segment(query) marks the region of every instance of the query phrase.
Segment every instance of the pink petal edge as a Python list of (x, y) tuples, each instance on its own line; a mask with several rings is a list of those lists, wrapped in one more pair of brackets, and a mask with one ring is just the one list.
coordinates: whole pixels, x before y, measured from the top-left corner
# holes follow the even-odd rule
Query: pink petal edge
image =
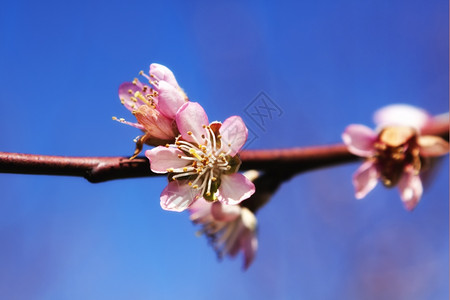
[[(209, 125), (208, 118), (205, 111), (199, 103), (193, 102), (185, 102), (179, 109), (176, 115), (176, 122), (180, 133), (183, 139), (189, 142), (204, 144), (204, 139), (201, 135), (206, 136), (207, 132), (203, 126)], [(192, 131), (192, 136), (187, 133)]]
[[(136, 110), (138, 107), (144, 104), (139, 98), (137, 102), (132, 101), (131, 98), (133, 96), (136, 91), (142, 91), (142, 85), (139, 81), (136, 85), (131, 82), (125, 82), (120, 85), (118, 91), (119, 98), (123, 103), (124, 106), (130, 111)], [(132, 91), (133, 95), (129, 93), (130, 89)]]
[(423, 187), (419, 175), (415, 174), (412, 168), (410, 170), (406, 170), (402, 176), (398, 184), (398, 188), (400, 193), (400, 196), (406, 209), (412, 211), (416, 207), (419, 202), (423, 192)]
[(155, 63), (152, 63), (149, 68), (149, 74), (154, 76), (158, 81), (165, 81), (174, 87), (179, 87), (175, 77), (173, 73), (170, 69), (163, 65)]
[(184, 167), (189, 164), (189, 161), (183, 160), (177, 156), (184, 153), (180, 150), (175, 148), (169, 148), (162, 146), (158, 146), (158, 147), (148, 150), (144, 153), (150, 162), (150, 167), (153, 172), (158, 173), (167, 173), (167, 169), (171, 168), (175, 169)]
[(188, 209), (191, 204), (196, 200), (198, 195), (195, 193), (193, 189), (189, 186), (187, 181), (180, 181), (176, 180), (168, 183), (166, 187), (162, 192), (160, 198), (160, 203), (161, 207), (165, 210), (180, 212)]
[(360, 166), (354, 174), (353, 179), (353, 184), (355, 188), (355, 196), (357, 199), (361, 199), (365, 197), (370, 191), (374, 189), (377, 184), (379, 176), (378, 172), (374, 163), (370, 161), (366, 161)]
[(405, 104), (393, 104), (381, 108), (374, 113), (374, 121), (378, 128), (382, 128), (387, 126), (391, 126), (395, 125), (412, 127), (419, 131), (430, 121), (431, 117), (426, 111), (420, 108), (413, 106)]
[(186, 102), (183, 95), (180, 90), (174, 87), (165, 81), (161, 81), (159, 84), (158, 105), (158, 109), (162, 114), (171, 119), (175, 119), (177, 112), (182, 105)]
[(241, 215), (241, 207), (238, 205), (225, 205), (218, 201), (215, 202), (211, 204), (211, 213), (215, 220), (219, 221), (228, 222), (235, 220), (235, 219)]
[(247, 139), (248, 135), (248, 130), (246, 126), (241, 117), (237, 116), (231, 116), (225, 120), (219, 130), (220, 134), (222, 137), (222, 146), (225, 151), (230, 151), (228, 155), (234, 156), (241, 150), (245, 143)]
[(255, 192), (255, 188), (254, 184), (243, 175), (239, 173), (233, 173), (235, 174), (225, 175), (221, 175), (221, 183), (219, 189), (218, 200), (226, 205), (235, 205), (248, 198)]
[(374, 155), (375, 151), (374, 147), (374, 143), (377, 138), (377, 134), (370, 128), (366, 126), (358, 124), (350, 124), (345, 130), (342, 135), (342, 141), (346, 144), (348, 149), (352, 154), (363, 157), (369, 157)]
[(419, 137), (418, 138), (418, 143), (420, 147), (420, 155), (426, 157), (432, 157), (444, 155), (448, 153), (449, 151), (449, 143), (440, 137), (436, 136), (421, 136)]

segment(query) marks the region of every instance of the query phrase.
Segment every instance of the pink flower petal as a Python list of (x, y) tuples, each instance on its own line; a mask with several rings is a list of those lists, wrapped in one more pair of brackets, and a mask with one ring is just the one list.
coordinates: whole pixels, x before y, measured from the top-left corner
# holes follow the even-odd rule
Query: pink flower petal
[[(187, 102), (182, 105), (177, 113), (176, 118), (176, 122), (181, 135), (184, 140), (195, 143), (204, 144), (205, 138), (208, 133), (203, 126), (209, 125), (208, 118), (203, 108), (198, 103), (194, 102)], [(193, 133), (189, 136), (188, 132)]]
[(247, 139), (248, 135), (248, 130), (246, 126), (241, 117), (237, 116), (233, 116), (226, 119), (223, 123), (219, 130), (221, 137), (222, 143), (222, 147), (225, 152), (230, 151), (229, 156), (235, 156), (239, 152), (244, 145)]
[(442, 139), (442, 138), (435, 136), (422, 136), (418, 137), (418, 143), (420, 147), (420, 155), (426, 157), (431, 157), (444, 155), (448, 153), (449, 151), (449, 143)]
[(257, 251), (258, 245), (258, 241), (256, 236), (256, 232), (252, 231), (249, 231), (245, 232), (241, 237), (241, 248), (243, 249), (244, 257), (244, 270), (248, 269), (249, 265), (250, 266), (254, 259)]
[(355, 173), (353, 177), (353, 184), (355, 188), (355, 196), (357, 199), (361, 199), (365, 197), (377, 184), (379, 175), (375, 165), (370, 161), (366, 161), (361, 165)]
[(216, 201), (217, 202), (212, 203), (211, 209), (211, 213), (214, 218), (216, 221), (220, 221), (229, 222), (234, 220), (241, 215), (241, 207), (237, 205), (225, 205), (220, 202)]
[(415, 172), (412, 168), (405, 171), (399, 181), (398, 186), (401, 198), (406, 209), (410, 211), (414, 209), (420, 200), (423, 190), (422, 184), (419, 175), (415, 174)]
[(356, 124), (352, 124), (347, 127), (342, 135), (343, 142), (346, 144), (348, 149), (352, 154), (363, 157), (369, 157), (374, 155), (375, 151), (374, 147), (374, 143), (377, 138), (377, 134), (371, 129), (363, 125)]
[(222, 203), (226, 205), (235, 205), (248, 198), (255, 192), (255, 188), (254, 184), (243, 175), (239, 173), (235, 173), (228, 175), (221, 175), (221, 183), (219, 189), (218, 200)]
[(165, 210), (181, 212), (188, 208), (195, 201), (197, 197), (197, 193), (188, 185), (188, 181), (180, 181), (176, 180), (168, 183), (168, 184), (161, 194), (160, 201), (161, 207)]
[(221, 252), (233, 257), (239, 252), (241, 246), (240, 241), (240, 237), (246, 229), (245, 228), (242, 222), (241, 218), (231, 222), (227, 223), (226, 228), (220, 237), (217, 241), (218, 244), (223, 244)]
[(176, 80), (174, 75), (171, 70), (164, 66), (156, 63), (150, 64), (150, 68), (149, 72), (151, 76), (152, 74), (156, 80), (161, 81), (165, 81), (167, 82), (174, 87), (178, 87), (178, 84)]
[(132, 101), (130, 97), (134, 97), (134, 93), (137, 91), (142, 91), (142, 89), (143, 85), (137, 80), (136, 85), (131, 82), (126, 82), (122, 83), (119, 87), (118, 94), (119, 92), (119, 97), (124, 106), (130, 111), (136, 110), (139, 107), (144, 104), (141, 100), (137, 99), (138, 101), (136, 102)]
[(419, 131), (430, 121), (431, 117), (425, 110), (410, 105), (402, 104), (395, 104), (384, 107), (380, 109), (375, 112), (374, 117), (375, 124), (377, 124), (378, 128), (382, 128), (388, 126), (393, 126), (395, 125), (412, 127)]
[(245, 235), (246, 231), (248, 231), (244, 226), (241, 220), (236, 220), (238, 221), (231, 223), (235, 225), (235, 226), (228, 225), (228, 230), (231, 231), (227, 236), (223, 250), (230, 256), (232, 257), (236, 256), (241, 249), (241, 239), (243, 235)]
[(202, 224), (214, 221), (214, 219), (211, 214), (211, 211), (212, 203), (207, 201), (202, 198), (200, 198), (194, 202), (189, 208), (190, 217), (191, 221), (197, 224), (199, 223)]
[(167, 147), (161, 146), (146, 151), (145, 154), (150, 162), (150, 167), (153, 172), (158, 173), (168, 173), (167, 169), (173, 168), (174, 169), (185, 167), (189, 164), (189, 161), (184, 160), (179, 158), (178, 155), (183, 155), (182, 151), (176, 148)]
[(134, 114), (138, 122), (144, 126), (146, 132), (150, 134), (153, 137), (162, 140), (173, 141), (177, 135), (174, 129), (173, 123), (174, 123), (173, 119), (170, 119), (163, 115), (157, 110), (152, 107), (146, 105), (142, 105)]
[(158, 87), (158, 107), (159, 111), (169, 118), (174, 119), (178, 110), (186, 101), (183, 94), (180, 91), (180, 90), (174, 87), (165, 81), (160, 81)]
[(257, 221), (255, 215), (251, 211), (246, 208), (242, 208), (241, 217), (233, 228), (234, 234), (229, 235), (226, 241), (226, 246), (225, 250), (229, 255), (233, 257), (240, 251), (242, 251), (244, 255), (244, 269), (247, 269), (249, 267), (253, 260), (257, 250), (258, 242), (256, 236), (256, 231)]

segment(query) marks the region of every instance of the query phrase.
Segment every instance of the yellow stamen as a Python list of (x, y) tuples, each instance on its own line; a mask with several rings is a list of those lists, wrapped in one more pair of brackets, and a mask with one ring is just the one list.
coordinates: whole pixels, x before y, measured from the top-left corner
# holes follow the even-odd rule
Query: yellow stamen
[(202, 160), (202, 157), (199, 156), (197, 152), (193, 149), (189, 149), (189, 153), (199, 160)]
[(149, 104), (148, 100), (138, 91), (136, 91), (134, 95), (136, 97), (143, 101), (144, 103)]

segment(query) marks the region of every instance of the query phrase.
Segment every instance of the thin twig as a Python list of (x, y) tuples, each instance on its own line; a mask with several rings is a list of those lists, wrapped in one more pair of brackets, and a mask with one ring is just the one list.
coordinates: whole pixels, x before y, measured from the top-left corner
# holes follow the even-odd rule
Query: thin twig
[[(156, 176), (160, 175), (151, 172), (148, 160), (144, 157), (138, 157), (132, 160), (125, 157), (76, 157), (54, 156), (0, 152), (0, 173), (34, 174), (76, 176), (83, 177), (92, 183), (96, 183), (116, 179)], [(314, 169), (355, 161), (359, 158), (351, 154), (343, 144), (328, 145), (285, 149), (261, 150), (250, 150), (242, 151), (240, 156), (242, 161), (241, 170), (255, 169), (279, 175), (286, 179), (296, 174)], [(422, 133), (440, 136), (449, 141), (449, 121), (448, 116), (436, 118)]]

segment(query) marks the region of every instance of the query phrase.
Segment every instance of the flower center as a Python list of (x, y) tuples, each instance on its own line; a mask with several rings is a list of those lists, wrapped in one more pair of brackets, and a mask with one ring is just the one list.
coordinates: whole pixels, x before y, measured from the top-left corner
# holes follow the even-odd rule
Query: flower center
[(419, 154), (419, 147), (417, 141), (417, 132), (410, 127), (396, 126), (384, 128), (380, 133), (377, 141), (375, 144), (375, 148), (377, 152), (375, 156), (376, 163), (381, 175), (381, 180), (385, 186), (390, 187), (395, 186), (400, 179), (406, 167), (412, 167), (417, 172), (419, 172), (421, 167), (421, 162)]
[[(156, 108), (155, 99), (158, 95), (158, 92), (151, 87), (147, 85), (143, 85), (141, 89), (134, 92), (131, 89), (127, 91), (130, 95), (130, 98), (133, 102), (137, 104), (137, 109), (140, 105), (144, 104), (151, 107)], [(138, 82), (139, 82), (137, 78), (136, 78), (132, 81), (133, 85), (138, 86)], [(141, 71), (140, 74), (141, 75), (147, 78), (149, 77)], [(153, 82), (149, 80), (149, 83), (153, 84), (157, 84), (157, 82)], [(135, 104), (132, 108), (136, 108)]]
[(186, 132), (193, 138), (194, 142), (185, 141), (178, 137), (174, 145), (165, 145), (168, 147), (176, 147), (184, 153), (179, 155), (178, 158), (189, 162), (185, 167), (174, 169), (169, 169), (166, 171), (176, 174), (171, 176), (172, 180), (181, 179), (187, 179), (189, 185), (207, 200), (212, 201), (217, 200), (215, 195), (220, 185), (220, 176), (224, 173), (236, 172), (238, 165), (236, 162), (240, 158), (228, 156), (231, 150), (225, 151), (222, 146), (221, 136), (209, 126), (204, 125), (205, 134), (201, 136), (202, 140), (201, 142), (193, 135), (191, 131)]

